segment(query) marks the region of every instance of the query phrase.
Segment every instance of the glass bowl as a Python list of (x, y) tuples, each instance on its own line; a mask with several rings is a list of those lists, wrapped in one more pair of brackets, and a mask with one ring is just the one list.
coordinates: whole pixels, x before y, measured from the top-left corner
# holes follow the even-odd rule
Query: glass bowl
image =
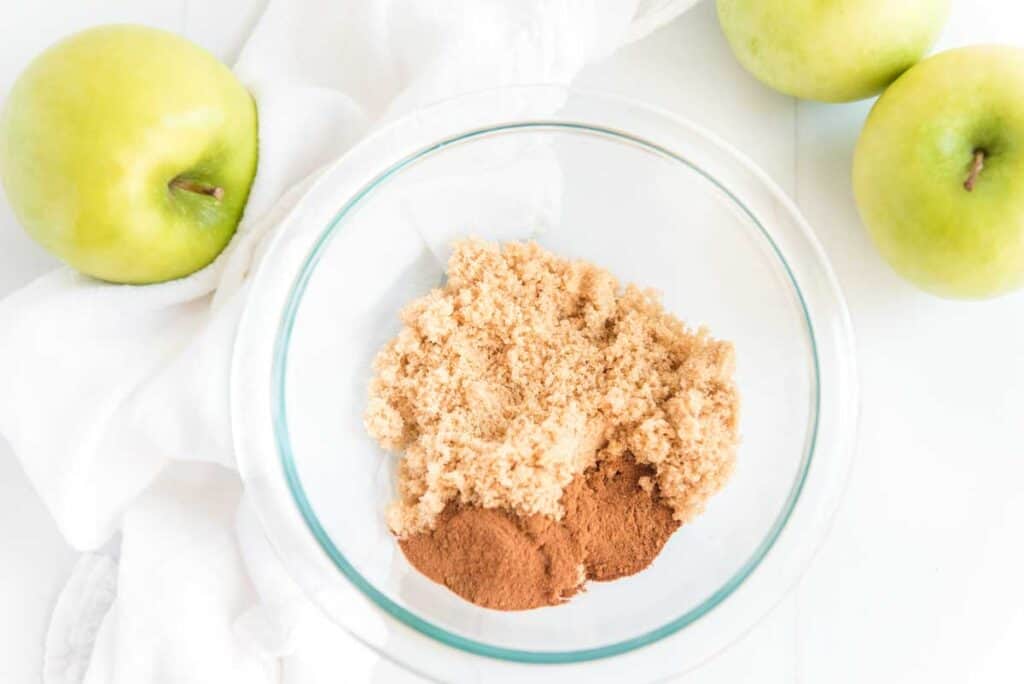
[[(516, 673), (531, 663), (574, 664), (581, 671), (603, 658), (602, 676), (633, 672), (640, 662), (646, 678), (690, 668), (747, 628), (791, 587), (822, 538), (848, 468), (854, 431), (857, 394), (849, 316), (823, 253), (795, 208), (760, 171), (704, 131), (657, 110), (617, 99), (542, 86), (479, 93), (442, 103), (383, 129), (322, 174), (287, 218), (262, 262), (238, 337), (233, 383), (235, 432), (242, 474), (265, 529), (291, 573), (330, 617), (385, 655), (431, 677), (458, 679), (463, 667)], [(736, 345), (742, 440), (734, 476), (701, 517), (679, 529), (649, 569), (613, 583), (589, 583), (587, 591), (562, 606), (510, 613), (478, 608), (422, 576), (407, 563), (384, 524), (384, 509), (393, 496), (397, 456), (381, 451), (362, 426), (373, 355), (398, 331), (401, 306), (443, 282), (444, 264), (452, 239), (470, 235), (496, 241), (532, 239), (561, 256), (590, 260), (629, 282), (661, 291), (666, 308), (692, 326), (703, 325)]]

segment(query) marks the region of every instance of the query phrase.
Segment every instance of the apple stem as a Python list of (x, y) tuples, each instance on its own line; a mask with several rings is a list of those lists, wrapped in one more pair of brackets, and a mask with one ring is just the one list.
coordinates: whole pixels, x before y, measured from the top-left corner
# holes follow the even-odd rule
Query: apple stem
[(975, 150), (973, 160), (969, 174), (964, 183), (964, 188), (969, 192), (973, 191), (976, 183), (984, 167), (986, 155), (985, 151), (981, 149)]
[(218, 202), (222, 200), (224, 195), (224, 189), (220, 187), (201, 182), (179, 177), (170, 180), (169, 187), (175, 188), (195, 193), (212, 197)]

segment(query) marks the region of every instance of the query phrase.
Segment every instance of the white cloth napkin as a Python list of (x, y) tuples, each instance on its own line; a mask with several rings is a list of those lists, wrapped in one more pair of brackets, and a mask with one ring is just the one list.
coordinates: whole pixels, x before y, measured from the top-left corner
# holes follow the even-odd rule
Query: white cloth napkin
[(209, 268), (173, 283), (142, 287), (105, 285), (60, 268), (0, 302), (0, 427), (69, 543), (85, 553), (59, 600), (49, 630), (44, 667), (46, 684), (182, 682), (311, 682), (394, 681), (399, 671), (330, 623), (308, 604), (273, 556), (249, 506), (235, 469), (231, 445), (228, 380), (232, 342), (246, 299), (248, 272), (259, 260), (265, 240), (300, 197), (318, 168), (340, 155), (367, 132), (393, 118), (453, 95), (506, 84), (568, 83), (581, 68), (681, 13), (697, 0), (430, 0), (272, 0), (243, 48), (234, 70), (258, 100), (261, 161), (244, 219), (230, 247)]

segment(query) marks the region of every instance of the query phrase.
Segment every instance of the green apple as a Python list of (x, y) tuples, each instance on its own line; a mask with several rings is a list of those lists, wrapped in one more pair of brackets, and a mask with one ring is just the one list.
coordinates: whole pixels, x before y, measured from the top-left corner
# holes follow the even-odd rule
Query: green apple
[(863, 221), (881, 253), (897, 271), (929, 292), (949, 297), (978, 298), (999, 295), (1024, 285), (1024, 49), (999, 46), (978, 46), (949, 51), (923, 61), (898, 79), (874, 105), (856, 147), (853, 168), (854, 192)]
[(877, 94), (920, 59), (936, 40), (948, 15), (951, 0), (717, 0), (719, 21), (733, 51), (743, 66), (768, 86), (799, 98), (829, 102), (841, 102), (862, 99)]
[(253, 98), (228, 69), (205, 50), (171, 33), (137, 26), (119, 25), (91, 29), (64, 39), (37, 57), (16, 80), (0, 118), (0, 177), (15, 213), (29, 234), (75, 269), (101, 279), (125, 283), (151, 283), (182, 277), (210, 263), (230, 241), (242, 214), (257, 165), (257, 115)]

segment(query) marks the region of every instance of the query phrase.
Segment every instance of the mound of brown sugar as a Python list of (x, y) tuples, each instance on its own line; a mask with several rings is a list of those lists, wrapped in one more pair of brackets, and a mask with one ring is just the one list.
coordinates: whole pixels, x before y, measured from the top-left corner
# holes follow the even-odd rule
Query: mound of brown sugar
[[(399, 539), (455, 525), (468, 534), (486, 534), (471, 524), (473, 517), (542, 516), (551, 522), (562, 520), (572, 499), (564, 496), (569, 485), (595, 464), (620, 462), (628, 455), (652, 471), (641, 483), (671, 509), (674, 521), (685, 522), (701, 511), (731, 473), (737, 442), (738, 396), (733, 382), (734, 354), (731, 344), (713, 339), (703, 329), (692, 331), (663, 308), (655, 293), (630, 285), (622, 289), (612, 274), (591, 264), (558, 258), (535, 244), (511, 243), (501, 246), (470, 239), (456, 244), (448, 265), (446, 285), (411, 303), (402, 313), (403, 329), (377, 356), (365, 421), (369, 433), (388, 449), (402, 452), (398, 480), (399, 497), (388, 510), (388, 523)], [(504, 548), (519, 527), (509, 517), (502, 534), (488, 527), (495, 548)]]
[(673, 519), (672, 509), (662, 502), (656, 489), (645, 489), (640, 483), (653, 475), (653, 469), (628, 457), (612, 462), (602, 461), (571, 481), (562, 498), (564, 514), (560, 522), (538, 514), (521, 517), (504, 510), (450, 503), (440, 515), (433, 530), (415, 534), (399, 541), (405, 556), (421, 573), (477, 605), (500, 610), (522, 610), (561, 603), (582, 589), (586, 579), (606, 581), (637, 573), (651, 563), (680, 523)]

